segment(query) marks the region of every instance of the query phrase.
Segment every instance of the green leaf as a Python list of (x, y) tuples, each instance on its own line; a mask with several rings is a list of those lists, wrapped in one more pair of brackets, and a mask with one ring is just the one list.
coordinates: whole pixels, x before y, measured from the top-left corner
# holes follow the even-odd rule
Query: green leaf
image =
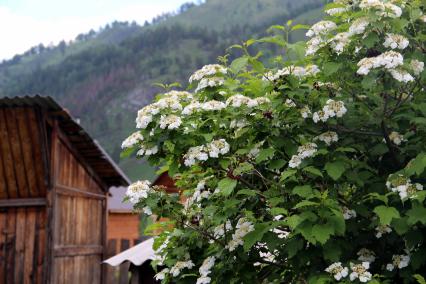
[(417, 280), (417, 282), (420, 284), (426, 284), (426, 281), (424, 277), (419, 274), (416, 274), (412, 276)]
[(128, 158), (135, 150), (135, 148), (131, 147), (133, 148), (128, 148), (124, 150), (120, 153), (120, 157), (121, 159)]
[(304, 242), (302, 239), (296, 238), (292, 238), (286, 243), (285, 250), (287, 252), (288, 256), (288, 258), (290, 258), (294, 257), (297, 253), (299, 251), (303, 249), (304, 247)]
[(380, 220), (380, 224), (385, 225), (390, 225), (391, 221), (395, 218), (395, 219), (400, 218), (400, 215), (397, 209), (393, 207), (389, 207), (381, 205), (382, 206), (379, 206), (375, 207), (373, 211), (377, 214)]
[(413, 225), (417, 223), (418, 222), (422, 223), (424, 226), (426, 223), (426, 208), (420, 205), (414, 205), (412, 209), (408, 210), (406, 214), (408, 217), (408, 223), (409, 225)]
[(309, 185), (305, 185), (303, 186), (295, 186), (292, 191), (292, 193), (301, 197), (306, 198), (310, 197), (313, 193), (313, 190), (311, 186)]
[(253, 169), (254, 168), (252, 164), (245, 162), (243, 162), (237, 166), (233, 172), (234, 175), (242, 175), (240, 174), (251, 172)]
[(237, 195), (255, 196), (257, 195), (256, 191), (255, 190), (245, 189), (241, 189), (243, 190), (239, 190), (237, 193)]
[(337, 161), (333, 162), (329, 162), (325, 165), (325, 169), (328, 175), (335, 181), (339, 179), (345, 171), (346, 170), (346, 166), (344, 162), (340, 161)]
[(402, 217), (404, 218), (394, 219), (393, 219), (391, 224), (395, 231), (398, 235), (404, 235), (409, 229), (410, 228), (407, 222), (408, 221), (408, 217)]
[(408, 175), (413, 175), (415, 172), (417, 175), (421, 175), (424, 171), (426, 166), (426, 155), (425, 153), (421, 153), (419, 154), (418, 154), (416, 158), (415, 158), (409, 162), (405, 169)]
[(339, 260), (342, 253), (342, 252), (339, 246), (338, 246), (331, 240), (330, 240), (326, 242), (326, 243), (323, 247), (323, 255), (325, 259), (330, 261), (335, 262)]
[(276, 208), (271, 208), (270, 213), (272, 213), (270, 214), (274, 216), (281, 215), (287, 215), (288, 213), (288, 211), (284, 208), (274, 207)]
[(290, 177), (295, 175), (297, 172), (297, 170), (289, 169), (285, 171), (281, 174), (280, 181), (283, 181)]
[(261, 223), (257, 223), (259, 224), (255, 224), (255, 230), (247, 234), (244, 238), (244, 244), (243, 246), (245, 251), (249, 251), (252, 246), (257, 242), (261, 240), (264, 234), (269, 230), (270, 226), (267, 224)]
[(308, 200), (304, 200), (300, 202), (294, 206), (294, 209), (297, 209), (302, 207), (313, 206), (318, 206), (319, 204), (320, 203), (310, 201)]
[(302, 171), (310, 173), (317, 176), (323, 177), (323, 175), (320, 170), (312, 166), (309, 166), (302, 169), (304, 170)]
[(310, 27), (307, 25), (299, 24), (294, 25), (291, 29), (291, 31), (299, 30), (301, 29), (308, 30)]
[(225, 178), (221, 180), (220, 180), (218, 184), (218, 188), (221, 193), (225, 196), (229, 196), (233, 191), (235, 188), (237, 184), (237, 180), (234, 180), (229, 178)]
[(256, 158), (256, 162), (259, 163), (273, 157), (275, 150), (273, 148), (269, 148), (267, 149), (262, 149), (258, 154)]
[(326, 62), (328, 63), (324, 64), (324, 68), (323, 71), (326, 76), (331, 75), (335, 73), (340, 69), (341, 65), (341, 64), (333, 62)]
[(246, 57), (241, 57), (236, 59), (231, 63), (230, 68), (231, 69), (233, 73), (238, 73), (246, 67), (248, 63), (248, 58)]
[(312, 233), (314, 237), (319, 243), (324, 244), (325, 244), (330, 237), (334, 232), (334, 231), (333, 227), (329, 224), (315, 224), (312, 229)]

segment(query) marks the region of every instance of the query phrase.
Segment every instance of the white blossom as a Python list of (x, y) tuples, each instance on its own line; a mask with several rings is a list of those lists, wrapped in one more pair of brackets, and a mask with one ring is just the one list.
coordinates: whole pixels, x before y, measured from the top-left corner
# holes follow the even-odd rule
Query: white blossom
[(177, 277), (181, 272), (182, 270), (186, 268), (190, 269), (194, 267), (194, 263), (190, 260), (186, 261), (179, 261), (170, 269), (170, 273), (173, 277)]
[(388, 51), (376, 57), (364, 58), (359, 61), (357, 65), (359, 68), (357, 72), (358, 74), (363, 75), (367, 75), (370, 71), (372, 69), (376, 68), (383, 67), (386, 69), (393, 69), (399, 66), (403, 65), (403, 57), (400, 53), (393, 51)]
[(166, 129), (166, 128), (170, 130), (179, 128), (179, 127), (182, 123), (182, 122), (181, 118), (175, 115), (169, 115), (165, 116), (163, 114), (160, 118), (160, 128), (162, 129)]
[(333, 8), (325, 10), (325, 14), (326, 13), (331, 16), (343, 13), (349, 10), (347, 9), (349, 8), (340, 7), (336, 7), (338, 8)]
[(370, 10), (374, 10), (376, 11), (376, 15), (384, 17), (399, 18), (402, 14), (402, 9), (398, 6), (394, 4), (386, 2), (386, 3), (380, 0), (364, 0), (360, 3), (359, 7), (363, 9)]
[(390, 48), (393, 49), (398, 49), (402, 50), (406, 48), (409, 44), (409, 43), (408, 39), (401, 35), (388, 33), (385, 38), (385, 42), (383, 43), (384, 47)]
[(225, 139), (218, 139), (220, 140), (215, 140), (210, 143), (207, 147), (207, 149), (211, 158), (218, 158), (219, 156), (219, 154), (223, 155), (228, 153), (230, 149), (230, 145), (227, 143)]
[(212, 111), (221, 110), (225, 108), (226, 108), (226, 104), (222, 102), (214, 100), (213, 100), (205, 102), (201, 106), (201, 108), (206, 111)]
[(370, 23), (367, 18), (358, 18), (353, 22), (349, 28), (348, 32), (349, 32), (350, 35), (364, 34), (365, 30)]
[(330, 21), (320, 21), (312, 26), (308, 31), (306, 34), (306, 36), (311, 37), (315, 36), (324, 35), (333, 30), (337, 28), (337, 26), (334, 22)]
[(414, 75), (418, 76), (423, 72), (424, 68), (424, 62), (422, 62), (418, 60), (415, 59), (411, 61), (410, 66), (414, 74)]
[(220, 77), (211, 77), (209, 78), (203, 78), (199, 83), (195, 91), (196, 92), (197, 92), (206, 88), (211, 87), (215, 87), (220, 86), (224, 84), (224, 79)]
[(307, 143), (303, 145), (298, 147), (298, 153), (297, 155), (293, 155), (290, 161), (289, 162), (289, 167), (292, 168), (297, 168), (301, 163), (303, 159), (313, 156), (317, 151), (317, 145), (314, 143)]
[(400, 145), (402, 142), (406, 141), (404, 137), (402, 137), (404, 136), (395, 131), (392, 131), (389, 135), (389, 137), (390, 141), (396, 145)]
[(232, 226), (231, 222), (228, 220), (224, 223), (226, 224), (222, 224), (214, 228), (213, 235), (215, 239), (219, 239), (223, 237), (225, 235), (225, 231), (228, 232), (233, 229)]
[(204, 66), (200, 69), (195, 72), (190, 76), (189, 81), (191, 83), (194, 81), (199, 81), (205, 77), (208, 76), (210, 76), (218, 74), (225, 74), (227, 73), (227, 69), (224, 66), (216, 64), (209, 64), (211, 65), (206, 65)]
[(385, 225), (379, 225), (379, 226), (375, 228), (376, 232), (375, 236), (377, 237), (375, 238), (380, 238), (384, 235), (382, 234), (387, 234), (392, 232), (392, 230), (389, 226)]
[(227, 99), (226, 104), (229, 106), (236, 107), (240, 107), (243, 105), (248, 105), (248, 104), (251, 100), (251, 98), (244, 96), (240, 94), (237, 94), (232, 96)]
[(407, 267), (410, 261), (410, 256), (408, 255), (393, 255), (392, 258), (392, 263), (387, 264), (386, 268), (388, 271), (392, 271), (396, 268), (401, 269)]
[(211, 278), (207, 276), (211, 273), (211, 269), (214, 265), (216, 260), (214, 256), (208, 256), (203, 262), (199, 269), (200, 276), (197, 280), (196, 284), (206, 284), (210, 283), (211, 279)]
[(167, 274), (169, 274), (170, 270), (167, 268), (165, 268), (163, 269), (154, 276), (154, 278), (158, 281), (164, 280)]
[(122, 148), (122, 149), (134, 147), (133, 146), (140, 142), (144, 140), (143, 136), (142, 135), (139, 131), (133, 133), (123, 141), (121, 146)]
[(375, 261), (376, 257), (374, 252), (365, 248), (361, 248), (357, 253), (358, 257), (358, 260), (367, 262), (371, 263)]
[(301, 164), (302, 160), (299, 155), (293, 155), (290, 161), (289, 162), (289, 167), (292, 168), (296, 168)]
[(350, 220), (348, 219), (356, 218), (357, 215), (355, 210), (352, 210), (346, 207), (341, 208), (343, 209), (343, 216), (345, 220)]
[(389, 71), (393, 78), (398, 81), (401, 82), (406, 83), (414, 81), (414, 77), (409, 73), (405, 70), (399, 68), (397, 69), (390, 69)]
[(190, 166), (194, 165), (197, 161), (206, 161), (208, 158), (208, 153), (204, 151), (206, 150), (204, 146), (197, 146), (195, 147), (191, 147), (185, 155), (184, 158), (184, 163), (186, 166)]
[(174, 96), (169, 96), (171, 97), (166, 97), (162, 98), (153, 104), (156, 107), (160, 110), (166, 109), (177, 110), (182, 110), (182, 106), (179, 101), (178, 97)]
[(325, 271), (333, 275), (334, 278), (338, 281), (339, 281), (343, 278), (347, 277), (348, 273), (348, 269), (347, 267), (343, 267), (341, 262), (335, 262), (325, 269)]
[(287, 107), (296, 107), (296, 105), (294, 101), (290, 99), (286, 99), (285, 104)]
[(309, 107), (308, 106), (304, 106), (301, 110), (300, 108), (300, 111), (302, 118), (306, 119), (307, 118), (312, 114), (312, 113)]
[(202, 105), (199, 101), (192, 101), (191, 103), (184, 107), (183, 112), (182, 110), (182, 115), (190, 115), (194, 113), (195, 112), (199, 111), (201, 109)]
[(368, 271), (370, 265), (369, 262), (365, 262), (365, 261), (360, 264), (355, 264), (351, 263), (350, 266), (352, 271), (350, 275), (350, 280), (353, 281), (356, 279), (357, 279), (361, 282), (365, 283), (371, 280), (372, 278), (372, 274), (369, 272)]
[(147, 198), (149, 193), (153, 191), (152, 190), (150, 186), (151, 185), (149, 181), (147, 180), (143, 180), (145, 181), (138, 181), (132, 184), (127, 188), (126, 195), (129, 199), (130, 202), (134, 204), (138, 203), (141, 199), (145, 199)]
[(150, 207), (148, 206), (144, 206), (146, 207), (142, 208), (143, 213), (147, 215), (152, 215), (152, 211)]
[(387, 188), (394, 192), (398, 193), (402, 201), (409, 197), (411, 198), (415, 197), (417, 192), (423, 190), (423, 185), (422, 185), (418, 183), (412, 184), (410, 179), (405, 177), (402, 175), (396, 175), (398, 176), (394, 176), (389, 180), (386, 183)]
[(249, 233), (249, 232), (254, 231), (254, 226), (252, 223), (248, 221), (244, 218), (240, 218), (237, 223), (235, 232), (232, 236), (232, 240), (230, 240), (226, 247), (229, 251), (233, 251), (239, 246), (244, 244), (243, 238)]
[(328, 132), (323, 133), (316, 137), (316, 139), (322, 141), (328, 145), (329, 146), (334, 142), (338, 142), (338, 135), (336, 132), (330, 131), (326, 131)]
[(343, 33), (339, 33), (334, 36), (331, 41), (331, 46), (334, 51), (339, 55), (340, 54), (344, 51), (344, 49), (350, 42), (350, 33), (346, 32), (341, 32)]
[(323, 108), (324, 113), (329, 117), (342, 117), (347, 111), (347, 110), (343, 102), (341, 101), (335, 101), (331, 99), (330, 99), (328, 100), (327, 100), (326, 104)]
[(307, 56), (315, 54), (318, 50), (326, 45), (326, 41), (324, 40), (320, 37), (314, 37), (312, 38), (306, 42), (306, 51), (305, 53)]

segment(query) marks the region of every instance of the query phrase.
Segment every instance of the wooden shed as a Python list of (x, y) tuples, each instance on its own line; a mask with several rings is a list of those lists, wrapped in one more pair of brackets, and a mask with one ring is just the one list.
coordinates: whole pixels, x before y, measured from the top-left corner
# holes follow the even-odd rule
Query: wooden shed
[(106, 250), (107, 204), (108, 189), (112, 186), (128, 185), (128, 180), (104, 151), (65, 110), (49, 97), (28, 97), (0, 98), (0, 283), (102, 283), (104, 279), (101, 263)]

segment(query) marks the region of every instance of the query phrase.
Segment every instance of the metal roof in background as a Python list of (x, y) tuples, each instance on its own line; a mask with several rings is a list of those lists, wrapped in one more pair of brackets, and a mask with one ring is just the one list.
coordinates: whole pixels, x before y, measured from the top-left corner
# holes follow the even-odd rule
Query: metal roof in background
[(128, 261), (132, 263), (137, 266), (139, 266), (149, 260), (154, 260), (154, 250), (152, 247), (154, 242), (154, 238), (151, 238), (116, 255), (104, 261), (106, 263), (112, 266), (118, 266), (124, 262)]
[(77, 150), (86, 161), (105, 183), (107, 186), (126, 186), (131, 183), (128, 178), (105, 151), (96, 140), (92, 139), (79, 123), (75, 121), (65, 108), (61, 107), (53, 98), (37, 95), (32, 96), (12, 97), (6, 97), (0, 98), (0, 107), (38, 107), (51, 113), (59, 122), (59, 126)]

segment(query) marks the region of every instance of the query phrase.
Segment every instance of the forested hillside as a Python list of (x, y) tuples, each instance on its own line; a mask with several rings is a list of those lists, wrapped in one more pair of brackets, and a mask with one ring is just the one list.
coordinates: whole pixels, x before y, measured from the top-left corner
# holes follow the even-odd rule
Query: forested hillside
[[(159, 89), (152, 84), (159, 82), (170, 82), (177, 79), (185, 85), (186, 80), (192, 71), (207, 63), (215, 62), (217, 57), (224, 54), (227, 47), (250, 37), (260, 36), (271, 24), (281, 24), (290, 19), (294, 19), (301, 23), (311, 23), (321, 17), (321, 7), (325, 1), (321, 0), (209, 0), (200, 5), (185, 4), (174, 14), (165, 14), (142, 26), (132, 23), (115, 22), (106, 26), (97, 32), (93, 31), (80, 35), (71, 43), (61, 42), (58, 46), (48, 47), (41, 45), (31, 48), (26, 52), (0, 64), (0, 96), (12, 96), (38, 93), (52, 96), (71, 111), (74, 116), (80, 118), (82, 125), (102, 144), (115, 160), (119, 161), (120, 143), (129, 133), (133, 127), (135, 112), (144, 105), (150, 102), (153, 96)], [(134, 167), (135, 163), (127, 161), (122, 166), (132, 179), (136, 176), (152, 177), (152, 170), (141, 167)]]

